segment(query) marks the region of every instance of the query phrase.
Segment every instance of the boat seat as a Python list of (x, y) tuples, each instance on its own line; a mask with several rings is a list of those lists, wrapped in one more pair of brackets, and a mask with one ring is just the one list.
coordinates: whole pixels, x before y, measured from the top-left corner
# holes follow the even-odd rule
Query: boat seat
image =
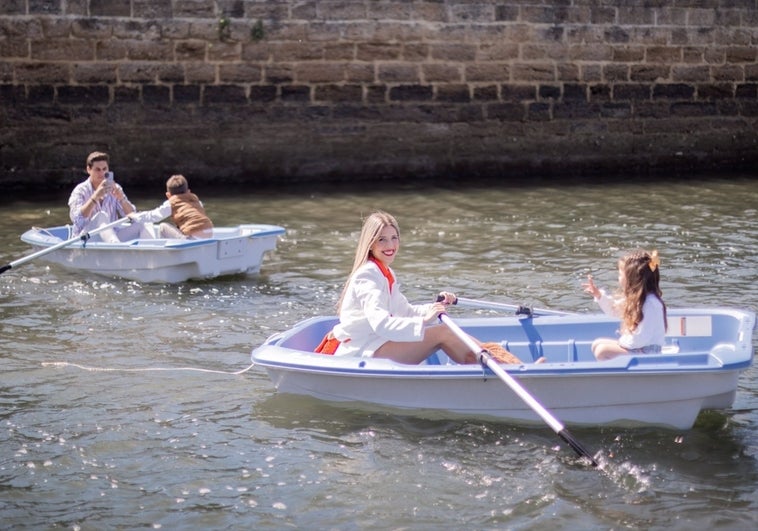
[(579, 341), (570, 338), (570, 339), (558, 341), (510, 341), (506, 340), (497, 342), (504, 348), (515, 355), (525, 363), (532, 363), (543, 356), (547, 362), (563, 362), (586, 361), (593, 359), (591, 352), (591, 341)]
[[(546, 361), (551, 362), (583, 361), (594, 360), (591, 353), (591, 341), (577, 341), (573, 339), (561, 341), (539, 341), (535, 343), (528, 341), (494, 341), (526, 363), (532, 363), (541, 357), (545, 357)], [(454, 364), (444, 352), (438, 351), (428, 357), (426, 363), (430, 365), (443, 365)], [(578, 354), (584, 352), (583, 357)]]
[[(545, 358), (547, 362), (558, 363), (564, 362), (595, 361), (591, 351), (592, 340), (582, 340), (568, 339), (560, 341), (539, 341), (535, 342), (525, 341), (495, 341), (500, 345), (526, 363), (532, 363), (541, 357)], [(426, 363), (430, 365), (444, 365), (455, 364), (444, 352), (438, 351), (426, 358)], [(677, 354), (680, 350), (677, 339), (667, 338), (667, 343), (662, 350), (662, 354)]]

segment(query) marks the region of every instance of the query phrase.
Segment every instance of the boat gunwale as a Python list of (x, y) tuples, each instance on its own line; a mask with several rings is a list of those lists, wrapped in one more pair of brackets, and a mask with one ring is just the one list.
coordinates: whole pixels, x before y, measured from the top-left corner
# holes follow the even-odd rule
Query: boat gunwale
[[(216, 244), (220, 242), (238, 239), (255, 239), (273, 236), (280, 236), (286, 233), (286, 229), (280, 226), (267, 224), (241, 224), (236, 226), (226, 227), (218, 227), (214, 230), (236, 230), (237, 233), (224, 234), (210, 238), (188, 240), (177, 238), (140, 238), (114, 243), (87, 240), (80, 243), (76, 242), (55, 251), (94, 250), (113, 250), (147, 252), (152, 251), (176, 251)], [(68, 228), (68, 224), (46, 228), (33, 228), (26, 231), (20, 236), (21, 240), (31, 246), (43, 249), (59, 243), (66, 240), (48, 233), (44, 235), (43, 231), (47, 231)], [(258, 227), (264, 228), (258, 232), (243, 233), (244, 230), (249, 230)], [(40, 234), (39, 238), (32, 237)]]

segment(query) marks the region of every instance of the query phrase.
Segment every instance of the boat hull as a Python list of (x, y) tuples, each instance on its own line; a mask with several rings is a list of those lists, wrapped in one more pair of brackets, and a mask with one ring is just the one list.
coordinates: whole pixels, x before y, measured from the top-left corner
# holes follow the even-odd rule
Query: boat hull
[[(689, 429), (703, 409), (729, 409), (735, 398), (739, 376), (752, 362), (752, 331), (756, 322), (753, 314), (728, 310), (712, 312), (672, 310), (672, 323), (708, 321), (707, 331), (691, 326), (681, 335), (682, 330), (673, 331), (664, 354), (627, 356), (604, 362), (594, 361), (588, 348), (592, 337), (612, 334), (619, 323), (604, 316), (568, 316), (564, 317), (460, 319), (458, 323), (472, 335), (492, 341), (494, 334), (515, 339), (505, 343), (524, 361), (544, 354), (549, 361), (541, 364), (528, 363), (503, 366), (527, 391), (564, 423), (577, 426), (659, 426), (676, 429)], [(264, 368), (279, 392), (306, 395), (331, 402), (374, 409), (393, 409), (428, 418), (453, 417), (493, 419), (520, 424), (536, 424), (541, 422), (537, 414), (489, 369), (476, 365), (437, 364), (405, 365), (382, 359), (326, 356), (305, 351), (303, 347), (333, 324), (333, 320), (318, 318), (303, 323), (291, 331), (271, 338), (251, 354), (253, 362)], [(555, 334), (566, 336), (560, 342)], [(517, 340), (529, 336), (530, 342)]]
[[(211, 238), (195, 240), (169, 239), (138, 239), (117, 243), (108, 243), (93, 239), (83, 243), (75, 243), (44, 255), (41, 259), (58, 264), (69, 269), (85, 271), (105, 276), (145, 282), (177, 283), (192, 279), (206, 279), (235, 274), (250, 274), (259, 272), (265, 253), (276, 248), (278, 237), (285, 233), (285, 229), (276, 225), (247, 224), (234, 227), (215, 228)], [(40, 251), (69, 238), (67, 226), (44, 229), (32, 229), (23, 234), (21, 239)]]

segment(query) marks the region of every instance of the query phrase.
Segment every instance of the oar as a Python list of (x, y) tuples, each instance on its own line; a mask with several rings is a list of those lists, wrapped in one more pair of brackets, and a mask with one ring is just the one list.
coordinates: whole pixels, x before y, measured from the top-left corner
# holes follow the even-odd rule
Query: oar
[(129, 221), (129, 217), (123, 217), (118, 220), (98, 227), (73, 238), (64, 241), (31, 254), (25, 257), (16, 260), (4, 266), (0, 267), (0, 275), (6, 271), (54, 251), (80, 241), (86, 243), (92, 236), (109, 228), (114, 227), (127, 221)]
[(454, 304), (460, 303), (462, 306), (466, 306), (476, 308), (497, 310), (512, 311), (518, 315), (525, 315), (529, 316), (534, 315), (557, 316), (572, 315), (572, 312), (534, 308), (524, 306), (501, 303), (484, 301), (480, 300), (458, 297)]
[(479, 357), (480, 363), (485, 364), (555, 431), (564, 441), (570, 445), (578, 455), (588, 458), (593, 466), (599, 465), (592, 455), (569, 432), (562, 423), (553, 416), (492, 358), (488, 352), (480, 347), (455, 323), (443, 312), (438, 318), (446, 325), (467, 345), (472, 352)]

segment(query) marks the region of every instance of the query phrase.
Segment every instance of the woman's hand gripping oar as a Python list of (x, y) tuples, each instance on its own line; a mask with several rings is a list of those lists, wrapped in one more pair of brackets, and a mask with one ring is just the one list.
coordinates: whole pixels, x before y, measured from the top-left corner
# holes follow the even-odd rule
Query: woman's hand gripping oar
[(594, 458), (572, 434), (551, 414), (496, 362), (486, 350), (479, 347), (475, 341), (467, 334), (446, 314), (442, 313), (439, 317), (440, 321), (449, 327), (461, 341), (463, 341), (478, 358), (482, 364), (488, 367), (533, 410), (581, 457), (586, 457), (594, 467), (599, 465)]
[(7, 265), (0, 267), (0, 275), (6, 271), (59, 249), (80, 241), (86, 243), (91, 236), (110, 228), (114, 227), (131, 220), (127, 217), (123, 217), (115, 221), (98, 227), (80, 235), (56, 244), (9, 263)]

